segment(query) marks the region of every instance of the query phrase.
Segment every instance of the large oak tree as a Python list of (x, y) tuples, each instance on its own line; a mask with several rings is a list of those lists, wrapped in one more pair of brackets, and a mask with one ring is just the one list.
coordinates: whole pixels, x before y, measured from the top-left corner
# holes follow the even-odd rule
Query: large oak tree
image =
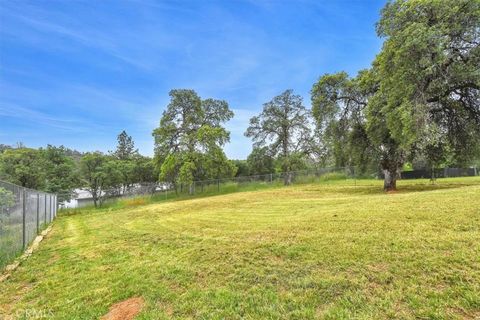
[[(250, 137), (254, 142), (254, 148), (266, 147), (270, 155), (277, 158), (281, 163), (281, 168), (284, 174), (294, 170), (299, 157), (310, 155), (312, 149), (311, 138), (310, 112), (303, 104), (303, 99), (298, 95), (293, 94), (293, 90), (287, 90), (264, 104), (262, 112), (257, 116), (251, 118), (249, 127), (245, 133), (245, 137)], [(289, 174), (285, 174), (285, 184), (289, 184), (291, 178)]]
[[(385, 177), (384, 190), (395, 190), (398, 172), (408, 157), (415, 153), (423, 153), (432, 164), (448, 156), (458, 164), (467, 164), (477, 151), (480, 140), (480, 2), (476, 0), (414, 1), (398, 0), (388, 3), (382, 11), (382, 15), (377, 27), (378, 35), (385, 38), (384, 45), (369, 71), (361, 73), (355, 79), (350, 79), (344, 74), (322, 77), (312, 91), (312, 101), (317, 104), (317, 122), (332, 130), (349, 123), (341, 135), (353, 133), (352, 123), (360, 123), (366, 143), (377, 157)], [(360, 117), (355, 115), (351, 110), (358, 110)]]
[(202, 100), (193, 90), (181, 89), (170, 91), (171, 100), (163, 114), (158, 128), (154, 130), (153, 134), (155, 141), (155, 158), (161, 180), (171, 182), (175, 187), (179, 183), (191, 186), (194, 180), (215, 179), (234, 176), (236, 168), (232, 162), (228, 160), (222, 148), (230, 140), (230, 134), (222, 125), (233, 117), (233, 113), (229, 108), (228, 103), (223, 100), (208, 99)]

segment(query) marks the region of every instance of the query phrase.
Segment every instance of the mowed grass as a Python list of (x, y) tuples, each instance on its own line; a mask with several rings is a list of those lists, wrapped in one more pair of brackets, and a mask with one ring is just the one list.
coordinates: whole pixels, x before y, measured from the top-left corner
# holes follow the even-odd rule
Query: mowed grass
[(426, 181), (400, 181), (398, 193), (384, 194), (379, 180), (354, 186), (349, 183), (310, 184), (146, 205), (115, 210), (111, 209), (60, 217), (54, 223), (53, 230), (35, 253), (14, 272), (11, 278), (0, 284), (0, 313), (21, 316), (28, 310), (41, 310), (56, 319), (96, 319), (108, 312), (110, 305), (131, 297), (142, 296), (146, 304), (138, 319), (411, 319), (475, 319), (480, 317), (480, 177), (455, 179), (441, 179), (434, 187)]

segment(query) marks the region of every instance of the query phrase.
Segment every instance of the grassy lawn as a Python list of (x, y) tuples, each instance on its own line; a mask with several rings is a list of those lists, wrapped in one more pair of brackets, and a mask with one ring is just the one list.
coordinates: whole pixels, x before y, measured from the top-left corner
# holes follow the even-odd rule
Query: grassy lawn
[(112, 304), (134, 296), (144, 297), (146, 305), (137, 319), (353, 319), (417, 318), (440, 319), (475, 319), (480, 317), (480, 178), (440, 179), (436, 186), (429, 185), (427, 181), (399, 181), (399, 193), (384, 194), (379, 181), (368, 181), (356, 186), (346, 182), (309, 184), (121, 208), (112, 208), (59, 217), (54, 223), (54, 228), (37, 252), (15, 271), (10, 279), (0, 284), (0, 314), (21, 314), (20, 310), (44, 310), (57, 319), (97, 319), (108, 311)]

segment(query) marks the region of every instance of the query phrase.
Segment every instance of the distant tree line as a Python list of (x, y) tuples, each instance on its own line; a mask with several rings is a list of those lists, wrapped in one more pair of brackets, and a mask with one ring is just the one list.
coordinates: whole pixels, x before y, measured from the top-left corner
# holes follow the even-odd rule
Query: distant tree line
[(124, 131), (118, 135), (117, 149), (106, 154), (99, 152), (88, 152), (84, 153), (61, 146), (57, 147), (49, 145), (45, 148), (34, 149), (25, 147), (22, 143), (14, 147), (2, 145), (0, 149), (0, 179), (17, 184), (24, 187), (58, 194), (59, 201), (67, 201), (75, 196), (74, 189), (81, 188), (87, 190), (91, 193), (95, 206), (100, 205), (113, 189), (117, 192), (125, 191), (137, 183), (152, 183), (159, 179), (152, 159), (139, 154), (131, 137)]

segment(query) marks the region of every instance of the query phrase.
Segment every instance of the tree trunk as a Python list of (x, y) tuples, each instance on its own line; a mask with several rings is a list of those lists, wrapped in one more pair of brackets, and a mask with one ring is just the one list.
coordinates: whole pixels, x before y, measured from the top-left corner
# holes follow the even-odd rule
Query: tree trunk
[(384, 191), (395, 191), (396, 189), (396, 183), (398, 175), (398, 171), (397, 169), (393, 169), (389, 168), (391, 169), (385, 169), (383, 170), (384, 176)]
[(191, 183), (189, 186), (189, 195), (194, 195), (195, 190), (194, 183)]
[(405, 157), (404, 153), (399, 147), (396, 143), (392, 142), (384, 147), (384, 151), (382, 157), (381, 163), (381, 167), (383, 171), (384, 177), (384, 191), (396, 191), (396, 182), (400, 175), (400, 169), (404, 163)]
[(98, 203), (98, 194), (96, 189), (87, 189), (90, 193), (91, 194), (95, 209), (96, 207), (97, 209)]
[(98, 204), (98, 199), (96, 195), (97, 194), (93, 194), (92, 196), (94, 204), (94, 207), (97, 208)]
[(292, 180), (291, 174), (290, 172), (286, 172), (284, 175), (284, 185), (289, 185), (291, 184), (291, 180)]

